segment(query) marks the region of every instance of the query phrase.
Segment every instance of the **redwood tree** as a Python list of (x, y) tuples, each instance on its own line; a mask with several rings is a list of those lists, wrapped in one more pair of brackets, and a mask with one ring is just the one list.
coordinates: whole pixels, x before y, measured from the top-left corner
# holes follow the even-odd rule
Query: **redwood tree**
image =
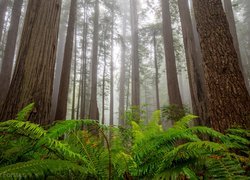
[(208, 121), (207, 110), (206, 106), (207, 100), (205, 94), (205, 86), (203, 78), (204, 78), (201, 67), (200, 69), (201, 59), (198, 55), (196, 49), (195, 39), (193, 30), (192, 25), (191, 15), (189, 9), (188, 1), (186, 0), (178, 0), (178, 4), (180, 15), (182, 30), (184, 46), (185, 46), (185, 52), (187, 64), (188, 73), (190, 89), (192, 102), (193, 113), (199, 116), (199, 124), (208, 125), (207, 119)]
[(69, 16), (67, 33), (65, 46), (64, 50), (64, 54), (62, 70), (58, 97), (57, 107), (55, 119), (58, 120), (62, 120), (66, 118), (67, 108), (68, 91), (69, 87), (70, 73), (72, 57), (73, 44), (74, 38), (74, 33), (76, 14), (76, 6), (77, 0), (71, 0), (70, 11)]
[(195, 15), (197, 23), (197, 27), (200, 38), (201, 50), (202, 48), (203, 61), (206, 85), (208, 96), (208, 108), (211, 126), (215, 129), (223, 132), (228, 128), (238, 125), (249, 129), (250, 115), (250, 100), (239, 65), (239, 60), (234, 46), (233, 39), (230, 33), (229, 25), (225, 14), (223, 10), (222, 2), (217, 0), (208, 0), (204, 1), (198, 0), (193, 0)]
[(0, 116), (0, 120), (6, 120), (15, 118), (17, 113), (24, 107), (30, 103), (35, 102), (35, 107), (28, 118), (29, 121), (44, 124), (48, 123), (49, 113), (50, 113), (52, 89), (53, 81), (56, 50), (59, 22), (59, 18), (61, 6), (61, 0), (33, 0), (29, 1), (24, 24), (16, 66), (7, 97), (1, 109)]
[(7, 7), (9, 0), (1, 0), (0, 3), (0, 43), (2, 39), (2, 35), (4, 24), (5, 12), (6, 14)]
[(99, 113), (97, 103), (97, 75), (98, 57), (98, 42), (99, 26), (98, 28), (99, 22), (99, 0), (96, 0), (95, 3), (95, 8), (94, 23), (93, 42), (92, 51), (92, 55), (91, 74), (91, 96), (90, 103), (89, 116), (90, 118), (95, 120), (99, 120)]
[(140, 86), (139, 67), (138, 46), (138, 23), (137, 4), (137, 0), (130, 0), (130, 4), (131, 22), (131, 27), (132, 45), (132, 97), (132, 106), (139, 107), (140, 105)]
[(182, 107), (182, 102), (178, 83), (177, 72), (175, 58), (174, 48), (173, 41), (173, 37), (171, 23), (170, 9), (169, 4), (169, 0), (162, 0), (162, 10), (163, 30), (163, 37), (164, 43), (165, 57), (167, 76), (168, 93), (169, 99), (169, 104), (171, 105), (175, 105), (179, 107)]
[(15, 0), (13, 5), (11, 19), (10, 25), (7, 37), (6, 47), (5, 48), (4, 55), (2, 63), (0, 78), (0, 85), (1, 83), (0, 90), (0, 105), (2, 101), (3, 102), (8, 92), (9, 84), (10, 86), (11, 77), (13, 66), (15, 51), (16, 47), (16, 43), (18, 34), (18, 30), (21, 13), (22, 6), (23, 2), (23, 0)]

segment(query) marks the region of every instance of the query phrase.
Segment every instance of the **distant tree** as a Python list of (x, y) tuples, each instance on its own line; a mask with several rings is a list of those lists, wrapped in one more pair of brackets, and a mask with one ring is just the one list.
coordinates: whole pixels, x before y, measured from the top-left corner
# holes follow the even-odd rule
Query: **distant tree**
[(64, 54), (62, 70), (61, 75), (59, 90), (57, 106), (56, 114), (55, 119), (58, 120), (62, 120), (66, 118), (67, 108), (67, 103), (69, 87), (70, 73), (72, 57), (73, 44), (74, 38), (74, 32), (76, 17), (76, 10), (77, 0), (71, 0), (70, 11), (69, 16), (67, 33), (65, 46), (64, 50)]
[(15, 118), (16, 114), (24, 107), (28, 104), (33, 102), (35, 103), (35, 107), (28, 118), (29, 121), (35, 122), (41, 124), (47, 124), (48, 122), (50, 112), (53, 81), (56, 50), (59, 22), (61, 4), (61, 0), (40, 1), (42, 0), (33, 0), (28, 2), (27, 10), (20, 45), (16, 66), (7, 97), (1, 109), (0, 116), (1, 121)]
[(114, 32), (115, 16), (115, 1), (113, 0), (110, 2), (112, 3), (111, 8), (111, 54), (110, 71), (110, 125), (112, 126), (114, 123), (114, 63), (113, 65), (114, 57)]
[(95, 8), (94, 23), (93, 40), (92, 53), (91, 72), (91, 95), (89, 111), (89, 116), (90, 118), (95, 120), (99, 120), (99, 112), (97, 104), (97, 75), (98, 57), (98, 45), (99, 27), (99, 0), (95, 0)]
[(132, 97), (131, 103), (132, 101), (132, 106), (138, 107), (139, 109), (140, 103), (140, 85), (139, 66), (138, 47), (138, 23), (137, 4), (137, 0), (130, 0), (130, 9), (131, 23), (131, 27), (132, 45), (132, 92), (131, 99)]
[(9, 87), (11, 80), (12, 71), (14, 62), (14, 57), (15, 53), (16, 45), (17, 40), (19, 23), (21, 15), (21, 11), (23, 2), (23, 0), (15, 0), (13, 5), (11, 18), (10, 25), (7, 37), (7, 41), (6, 44), (3, 58), (2, 63), (0, 78), (0, 85), (1, 83), (0, 90), (0, 105), (2, 101), (3, 102), (8, 92)]
[(163, 30), (163, 37), (164, 41), (165, 57), (167, 76), (167, 83), (168, 87), (169, 103), (171, 105), (176, 105), (180, 107), (181, 108), (182, 106), (182, 102), (178, 83), (177, 73), (175, 57), (174, 48), (173, 33), (172, 35), (171, 19), (169, 5), (169, 0), (162, 0), (162, 10)]
[(204, 64), (205, 79), (208, 96), (208, 109), (210, 117), (210, 123), (213, 128), (220, 131), (224, 131), (230, 127), (237, 126), (242, 126), (245, 128), (250, 128), (250, 98), (245, 85), (243, 76), (239, 66), (239, 61), (236, 50), (235, 50), (232, 36), (230, 33), (229, 25), (225, 14), (223, 10), (222, 1), (210, 0), (203, 1), (197, 0), (193, 0), (195, 15), (197, 22), (197, 26), (200, 38), (202, 52)]
[(125, 106), (125, 74), (126, 67), (125, 67), (126, 45), (126, 41), (125, 43), (126, 37), (127, 19), (125, 10), (123, 10), (122, 19), (122, 28), (121, 45), (121, 54), (120, 67), (119, 88), (119, 125), (124, 126), (125, 124), (124, 118)]
[(87, 19), (88, 19), (87, 8), (88, 10), (88, 5), (86, 1), (85, 0), (83, 7), (84, 5), (84, 15), (83, 20), (82, 41), (82, 61), (83, 59), (82, 65), (81, 82), (80, 81), (81, 90), (80, 94), (81, 98), (80, 105), (80, 118), (83, 119), (86, 117), (86, 103), (87, 85), (87, 56), (88, 38), (87, 39), (88, 32), (88, 28), (89, 30)]
[(5, 15), (6, 13), (9, 0), (1, 0), (0, 3), (0, 43), (2, 39), (2, 35), (5, 19)]

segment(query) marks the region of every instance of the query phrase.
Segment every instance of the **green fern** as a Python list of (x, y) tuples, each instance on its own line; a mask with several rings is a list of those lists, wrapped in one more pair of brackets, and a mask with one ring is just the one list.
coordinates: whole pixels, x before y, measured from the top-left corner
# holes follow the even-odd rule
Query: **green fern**
[(78, 177), (84, 177), (86, 174), (86, 170), (80, 166), (75, 164), (68, 161), (56, 160), (34, 160), (26, 162), (22, 162), (15, 164), (14, 164), (0, 168), (0, 178), (8, 180), (9, 179), (44, 179), (48, 176), (55, 175), (55, 176), (61, 173), (65, 174), (69, 177), (75, 174), (76, 175), (80, 173), (81, 175)]
[(34, 108), (35, 104), (33, 103), (32, 103), (28, 105), (21, 110), (17, 115), (16, 120), (21, 121), (26, 121), (31, 112)]

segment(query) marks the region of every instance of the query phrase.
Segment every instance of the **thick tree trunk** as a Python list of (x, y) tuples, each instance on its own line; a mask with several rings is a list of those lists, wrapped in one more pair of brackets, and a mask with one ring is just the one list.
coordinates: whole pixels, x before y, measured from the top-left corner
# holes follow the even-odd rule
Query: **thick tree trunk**
[(232, 4), (231, 0), (224, 0), (224, 8), (227, 18), (229, 25), (230, 31), (233, 38), (234, 46), (237, 53), (240, 67), (243, 74), (244, 80), (245, 78), (245, 83), (249, 93), (250, 95), (250, 85), (247, 78), (247, 74), (244, 67), (243, 68), (243, 63), (242, 63), (240, 51), (238, 38), (237, 33), (235, 22), (234, 15), (233, 11)]
[(5, 48), (4, 55), (2, 63), (0, 78), (0, 85), (1, 83), (0, 90), (0, 105), (5, 99), (8, 92), (9, 86), (10, 85), (12, 72), (16, 45), (17, 40), (19, 23), (20, 19), (23, 0), (15, 0), (13, 5), (11, 19), (10, 25), (7, 37), (7, 40)]
[(99, 0), (96, 0), (95, 3), (95, 8), (94, 27), (93, 38), (92, 55), (91, 74), (91, 95), (89, 112), (89, 116), (90, 118), (95, 120), (99, 120), (99, 113), (97, 103), (97, 76), (98, 58), (98, 49), (99, 23)]
[(178, 83), (177, 72), (175, 58), (174, 47), (173, 42), (173, 38), (171, 24), (171, 19), (169, 5), (169, 0), (162, 0), (162, 9), (163, 29), (163, 37), (164, 41), (165, 57), (166, 64), (167, 82), (168, 88), (169, 104), (171, 105), (175, 105), (181, 108), (182, 106), (182, 102)]
[(199, 116), (199, 124), (204, 125), (208, 125), (208, 122), (206, 103), (207, 100), (205, 94), (205, 86), (202, 80), (203, 76), (201, 71), (200, 64), (201, 62), (196, 52), (196, 47), (194, 33), (192, 27), (191, 15), (190, 14), (188, 2), (187, 0), (178, 0), (178, 4), (179, 8), (181, 22), (182, 28), (183, 38), (185, 49), (188, 73), (191, 96), (192, 101), (193, 113)]
[(7, 10), (8, 2), (10, 0), (1, 0), (0, 3), (0, 44), (2, 39), (2, 35), (5, 19), (5, 15)]
[(155, 83), (156, 99), (156, 106), (157, 110), (160, 110), (160, 106), (159, 93), (159, 76), (158, 67), (157, 52), (157, 47), (156, 34), (156, 30), (154, 30), (153, 35), (154, 52), (154, 57), (155, 73)]
[(70, 74), (72, 57), (73, 41), (76, 16), (76, 8), (77, 0), (71, 0), (70, 11), (69, 16), (67, 33), (65, 46), (64, 51), (63, 65), (62, 68), (60, 83), (58, 96), (58, 100), (56, 114), (55, 119), (58, 120), (62, 120), (66, 118), (67, 110), (67, 103), (69, 87)]
[(28, 119), (30, 121), (42, 124), (47, 124), (49, 116), (51, 104), (51, 99), (53, 83), (55, 59), (56, 57), (56, 49), (60, 14), (61, 0), (55, 0), (45, 1), (37, 0), (29, 1), (24, 24), (23, 31), (21, 39), (19, 52), (17, 58), (17, 62), (13, 77), (5, 103), (1, 109), (0, 120), (14, 119), (19, 111), (28, 104), (34, 102), (35, 106)]
[(239, 66), (237, 53), (235, 49), (226, 16), (223, 10), (222, 2), (217, 0), (205, 0), (207, 1), (194, 0), (194, 5), (195, 15), (197, 22), (197, 26), (200, 37), (204, 64), (204, 68), (207, 92), (208, 92), (208, 104), (211, 126), (215, 129), (223, 132), (228, 128), (235, 126), (241, 126), (245, 128), (249, 128), (250, 108), (250, 99), (244, 81), (244, 79)]
[(126, 16), (124, 11), (123, 18), (122, 22), (123, 22), (122, 28), (122, 32), (121, 49), (121, 58), (120, 77), (119, 94), (119, 124), (120, 126), (124, 126), (125, 124), (124, 118), (125, 106), (125, 71), (125, 64), (126, 46), (125, 42), (126, 38), (126, 27), (127, 29)]
[(139, 108), (140, 106), (140, 86), (139, 67), (138, 46), (138, 23), (137, 4), (137, 0), (130, 0), (130, 4), (131, 22), (131, 26), (132, 44), (132, 97), (131, 95), (132, 101), (131, 100), (132, 106)]

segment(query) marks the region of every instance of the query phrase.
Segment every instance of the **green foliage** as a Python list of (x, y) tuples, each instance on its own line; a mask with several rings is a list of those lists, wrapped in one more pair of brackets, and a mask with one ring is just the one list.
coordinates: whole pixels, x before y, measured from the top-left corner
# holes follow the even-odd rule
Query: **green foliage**
[(163, 106), (162, 109), (162, 114), (163, 118), (167, 118), (165, 119), (173, 121), (175, 122), (178, 121), (188, 113), (188, 109), (185, 107), (180, 107), (176, 105), (170, 105), (168, 106)]
[[(26, 121), (33, 108), (30, 106), (19, 113), (17, 120), (11, 120), (0, 123), (0, 179), (67, 179), (71, 178), (80, 179), (121, 179), (134, 177), (141, 179), (247, 179), (250, 161), (249, 160), (249, 131), (241, 129), (230, 129), (224, 134), (207, 127), (198, 126), (190, 127), (191, 122), (197, 116), (188, 115), (182, 117), (171, 127), (165, 132), (160, 124), (161, 115), (161, 111), (157, 111), (153, 113), (151, 121), (146, 126), (142, 121), (142, 116), (137, 116), (139, 111), (131, 111), (127, 113), (129, 121), (128, 126), (119, 128), (102, 126), (91, 120), (70, 120), (57, 122), (47, 130), (36, 124)], [(100, 136), (96, 136), (86, 130), (88, 126), (97, 128)], [(206, 138), (210, 137), (210, 141)], [(133, 113), (137, 114), (135, 117)], [(132, 120), (136, 117), (135, 121)]]

